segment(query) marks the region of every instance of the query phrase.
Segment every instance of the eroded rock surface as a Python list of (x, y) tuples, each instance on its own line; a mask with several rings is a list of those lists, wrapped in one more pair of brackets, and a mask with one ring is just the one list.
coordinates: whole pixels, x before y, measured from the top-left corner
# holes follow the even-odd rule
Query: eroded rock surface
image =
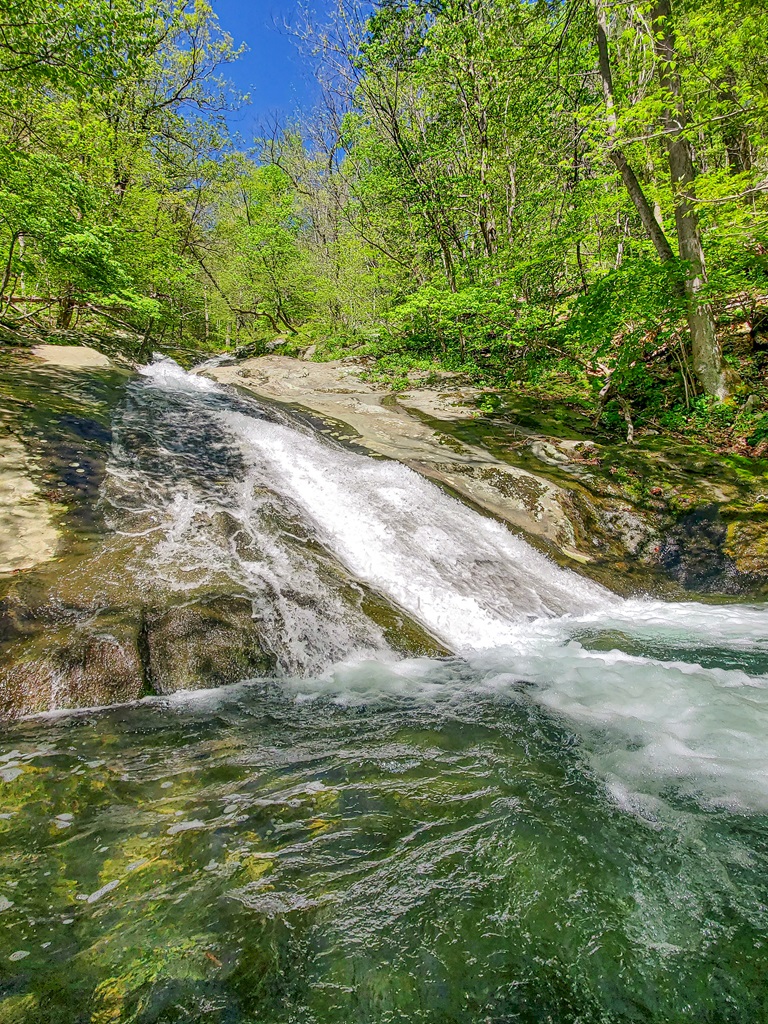
[(152, 692), (166, 694), (178, 691), (227, 685), (241, 680), (266, 675), (275, 670), (276, 657), (265, 649), (254, 622), (251, 601), (240, 597), (216, 596), (168, 608), (147, 610), (143, 617), (142, 645), (145, 652), (146, 683)]
[(216, 380), (241, 386), (263, 397), (304, 408), (352, 432), (345, 434), (373, 453), (402, 462), (501, 519), (562, 562), (594, 577), (620, 592), (654, 591), (680, 596), (680, 591), (731, 594), (768, 592), (768, 517), (760, 511), (768, 489), (768, 467), (743, 459), (720, 459), (705, 451), (649, 436), (633, 447), (596, 438), (587, 420), (563, 409), (535, 409), (535, 403), (503, 395), (493, 395), (494, 414), (479, 411), (480, 389), (449, 385), (444, 388), (421, 387), (394, 395), (365, 380), (366, 365), (350, 360), (316, 363), (272, 355), (209, 371)]
[(162, 607), (146, 607), (140, 603), (95, 607), (87, 601), (64, 604), (60, 595), (22, 582), (0, 601), (0, 719), (55, 710), (125, 703), (143, 696), (219, 686), (269, 673), (275, 669), (275, 658), (263, 643), (249, 600), (213, 594)]
[(463, 441), (421, 418), (442, 416), (446, 422), (474, 419), (477, 410), (470, 404), (481, 392), (470, 388), (445, 393), (427, 388), (394, 397), (361, 379), (359, 369), (342, 362), (308, 363), (277, 355), (247, 360), (242, 365), (217, 368), (209, 372), (216, 380), (241, 386), (267, 398), (289, 402), (350, 427), (364, 447), (375, 454), (400, 461), (505, 520), (529, 536), (548, 542), (578, 563), (592, 558), (592, 552), (577, 550), (579, 526), (573, 520), (581, 514), (568, 490), (541, 474), (508, 463), (480, 445)]
[(40, 344), (31, 348), (31, 354), (38, 359), (45, 363), (72, 369), (109, 368), (113, 365), (109, 358), (91, 347), (82, 345), (62, 345)]
[[(122, 703), (150, 695), (217, 686), (295, 668), (284, 648), (301, 623), (311, 619), (328, 644), (339, 632), (339, 659), (349, 648), (336, 620), (349, 607), (350, 619), (361, 624), (354, 641), (362, 649), (385, 644), (406, 654), (443, 654), (445, 649), (402, 613), (349, 578), (329, 556), (307, 544), (300, 523), (279, 519), (270, 528), (285, 530), (297, 565), (313, 561), (315, 589), (286, 572), (282, 593), (275, 592), (268, 570), (249, 587), (241, 580), (243, 564), (261, 565), (263, 553), (230, 502), (220, 500), (243, 472), (235, 455), (196, 466), (197, 449), (204, 452), (211, 436), (188, 440), (190, 461), (181, 453), (181, 490), (175, 488), (173, 467), (163, 468), (167, 452), (153, 449), (144, 414), (135, 412), (128, 428), (124, 420), (128, 376), (121, 371), (53, 369), (23, 361), (1, 368), (2, 427), (8, 431), (3, 468), (14, 476), (6, 504), (13, 519), (2, 536), (8, 550), (24, 536), (18, 524), (31, 509), (31, 521), (39, 533), (55, 514), (62, 533), (47, 550), (8, 566), (26, 571), (0, 573), (0, 718), (66, 709)], [(197, 495), (196, 513), (188, 523), (173, 502), (191, 488)], [(128, 454), (115, 473), (108, 469), (116, 436)], [(149, 460), (140, 469), (131, 462), (131, 453)], [(271, 523), (278, 513), (270, 506), (263, 513)], [(300, 641), (312, 647), (316, 637), (302, 637)]]
[[(724, 465), (705, 452), (674, 447), (654, 438), (634, 449), (590, 437), (561, 423), (551, 409), (544, 435), (530, 413), (502, 405), (497, 415), (478, 412), (478, 389), (419, 389), (393, 396), (361, 378), (361, 368), (352, 363), (317, 363), (272, 356), (210, 371), (214, 377), (321, 416), (327, 429), (381, 457), (396, 459), (505, 522), (560, 561), (622, 592), (760, 594), (768, 581), (768, 481), (760, 468), (735, 459)], [(105, 379), (95, 391), (82, 390), (74, 370), (45, 371), (42, 363), (33, 382), (14, 381), (3, 421), (14, 429), (0, 443), (0, 527), (0, 717), (10, 717), (56, 709), (120, 703), (147, 695), (214, 686), (274, 673), (281, 660), (266, 636), (263, 606), (255, 614), (251, 600), (220, 585), (213, 577), (183, 593), (159, 587), (136, 575), (136, 561), (146, 560), (130, 537), (109, 536), (95, 511), (112, 442), (106, 378), (99, 363), (91, 376)], [(320, 576), (330, 576), (341, 601), (352, 602), (379, 629), (390, 647), (405, 654), (441, 655), (446, 651), (418, 625), (374, 593), (357, 586), (317, 551)], [(223, 551), (245, 543), (239, 524), (221, 512), (206, 518), (207, 530), (221, 526)], [(149, 535), (156, 524), (151, 507), (133, 529)], [(291, 528), (302, 551), (307, 543), (295, 523)], [(56, 523), (70, 531), (62, 541)]]

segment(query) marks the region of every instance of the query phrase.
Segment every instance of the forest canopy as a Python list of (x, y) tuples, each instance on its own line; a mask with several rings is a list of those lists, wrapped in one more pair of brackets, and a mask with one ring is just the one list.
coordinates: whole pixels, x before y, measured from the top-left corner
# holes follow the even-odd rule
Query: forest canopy
[(256, 140), (232, 140), (226, 113), (241, 101), (226, 84), (226, 70), (239, 52), (205, 0), (7, 0), (0, 25), (0, 319), (8, 329), (35, 322), (64, 329), (95, 320), (133, 330), (148, 347), (173, 343), (214, 350), (285, 340), (287, 352), (314, 346), (319, 359), (350, 352), (372, 358), (397, 386), (410, 368), (459, 370), (479, 380), (579, 394), (597, 410), (612, 403), (618, 416), (674, 417), (712, 400), (736, 409), (750, 393), (765, 404), (763, 331), (768, 321), (768, 10), (763, 0), (566, 0), (339, 0), (328, 23), (294, 25), (294, 36), (323, 84), (323, 101), (315, 111), (267, 126)]

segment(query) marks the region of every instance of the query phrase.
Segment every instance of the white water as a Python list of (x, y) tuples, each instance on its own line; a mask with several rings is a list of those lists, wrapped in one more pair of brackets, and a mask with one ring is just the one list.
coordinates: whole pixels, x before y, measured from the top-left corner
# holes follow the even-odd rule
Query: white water
[(235, 440), (221, 427), (219, 410), (204, 408), (203, 397), (221, 397), (221, 389), (205, 378), (187, 374), (169, 360), (148, 368), (153, 387), (138, 389), (114, 425), (114, 454), (107, 468), (104, 501), (108, 520), (117, 534), (129, 537), (135, 545), (135, 569), (138, 585), (189, 595), (223, 592), (249, 598), (263, 638), (277, 656), (283, 673), (315, 674), (345, 657), (387, 656), (388, 649), (381, 629), (362, 612), (360, 587), (321, 551), (312, 547), (312, 535), (295, 510), (251, 477), (237, 455)]
[(614, 598), (602, 588), (560, 568), (500, 524), (481, 516), (400, 463), (374, 460), (322, 442), (282, 424), (259, 422), (234, 412), (223, 418), (240, 444), (254, 483), (268, 480), (279, 493), (295, 502), (326, 544), (353, 573), (381, 591), (423, 623), (454, 650), (465, 651), (511, 642), (526, 634), (528, 621), (574, 612), (608, 610)]
[[(202, 491), (180, 485), (156, 504), (155, 570), (226, 570), (268, 614), (277, 599), (281, 632), (303, 637), (287, 668), (317, 674), (318, 665), (327, 666), (322, 678), (292, 683), (305, 697), (327, 692), (344, 701), (368, 700), (386, 693), (431, 699), (465, 697), (468, 691), (527, 694), (567, 722), (584, 738), (616, 798), (634, 807), (637, 792), (663, 794), (666, 786), (710, 804), (768, 809), (768, 617), (763, 607), (624, 601), (603, 588), (557, 566), (499, 524), (476, 513), (403, 466), (358, 455), (287, 423), (259, 419), (222, 401), (208, 410), (242, 461), (242, 477)], [(277, 498), (303, 526), (307, 536), (333, 554), (351, 574), (399, 605), (466, 660), (469, 674), (424, 659), (393, 664), (376, 629), (369, 633), (327, 587), (327, 578), (286, 544), (280, 530), (265, 530), (265, 511)], [(168, 396), (224, 399), (226, 391), (165, 361), (144, 369), (148, 384)], [(215, 508), (224, 509), (249, 539), (246, 556), (237, 545), (226, 544), (210, 529)]]

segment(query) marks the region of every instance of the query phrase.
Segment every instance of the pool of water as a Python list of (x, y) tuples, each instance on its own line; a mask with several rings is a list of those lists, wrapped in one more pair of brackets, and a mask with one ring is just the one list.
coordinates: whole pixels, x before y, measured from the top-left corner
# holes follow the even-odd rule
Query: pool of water
[(760, 811), (719, 807), (652, 775), (649, 788), (608, 786), (600, 762), (606, 736), (581, 732), (533, 699), (528, 686), (489, 687), (478, 667), (452, 660), (344, 667), (324, 681), (260, 682), (121, 708), (19, 723), (4, 735), (0, 776), (2, 1021), (415, 1022), (757, 1021), (765, 1018), (768, 908), (767, 818)]

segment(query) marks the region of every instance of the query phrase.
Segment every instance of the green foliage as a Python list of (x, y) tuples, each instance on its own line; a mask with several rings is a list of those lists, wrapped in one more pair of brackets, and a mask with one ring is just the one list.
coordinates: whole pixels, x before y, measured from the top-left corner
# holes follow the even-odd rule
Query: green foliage
[[(612, 118), (595, 71), (597, 64), (595, 12), (590, 4), (575, 8), (503, 0), (462, 2), (381, 5), (358, 35), (348, 19), (333, 39), (354, 89), (341, 132), (342, 157), (335, 175), (298, 182), (298, 193), (337, 200), (370, 263), (391, 268), (387, 287), (374, 310), (374, 328), (349, 348), (377, 357), (378, 370), (399, 386), (420, 361), (533, 388), (609, 393), (603, 417), (624, 423), (629, 408), (641, 423), (672, 408), (691, 408), (701, 387), (695, 378), (683, 280), (707, 277), (689, 262), (658, 257), (612, 156), (617, 139), (674, 252), (682, 187), (672, 184), (664, 127), (674, 107), (696, 157), (690, 189), (695, 191), (709, 274), (702, 294), (724, 320), (753, 322), (767, 290), (766, 92), (758, 70), (766, 63), (758, 41), (768, 28), (764, 4), (742, 0), (738, 25), (718, 0), (694, 6), (674, 0), (670, 25), (673, 60), (662, 58), (644, 10), (608, 7), (608, 58), (613, 72)], [(726, 353), (726, 360), (750, 377), (743, 356)], [(341, 352), (337, 336), (322, 352)]]
[(576, 352), (594, 370), (593, 387), (599, 391), (608, 378), (617, 393), (641, 407), (657, 407), (660, 398), (659, 381), (654, 364), (654, 353), (676, 353), (681, 361), (685, 358), (680, 336), (682, 311), (682, 299), (675, 293), (675, 266), (661, 264), (649, 256), (627, 261), (594, 285), (587, 295), (581, 295), (573, 305), (569, 318), (559, 332), (564, 349)]
[(762, 413), (755, 421), (753, 425), (754, 428), (747, 438), (749, 444), (756, 447), (765, 444), (768, 440), (768, 413)]
[(456, 292), (429, 286), (420, 289), (385, 317), (385, 337), (394, 348), (400, 345), (409, 350), (427, 352), (439, 346), (441, 354), (464, 362), (468, 359), (506, 361), (512, 349), (534, 342), (540, 331), (549, 325), (550, 319), (546, 310), (519, 300), (512, 284), (495, 287), (468, 286)]
[[(249, 155), (234, 152), (221, 117), (231, 101), (221, 74), (238, 53), (205, 0), (60, 0), (8, 0), (9, 26), (0, 39), (0, 317), (56, 320), (100, 314), (168, 343), (224, 348), (288, 339), (282, 351), (297, 353), (314, 344), (317, 358), (374, 356), (377, 372), (398, 387), (440, 365), (498, 384), (593, 401), (609, 387), (603, 422), (623, 427), (627, 408), (639, 423), (664, 415), (694, 415), (698, 394), (682, 282), (698, 276), (690, 261), (660, 259), (615, 160), (618, 146), (675, 253), (681, 198), (687, 197), (704, 241), (703, 296), (726, 325), (757, 324), (768, 293), (768, 92), (765, 85), (768, 10), (760, 1), (672, 0), (673, 60), (663, 61), (644, 6), (607, 5), (607, 48), (614, 90), (610, 110), (599, 78), (595, 4), (559, 5), (512, 0), (461, 0), (339, 5), (335, 21), (307, 38), (334, 103), (314, 118), (276, 128)], [(695, 156), (692, 178), (684, 187), (670, 178), (669, 114), (674, 113)], [(754, 392), (761, 365), (743, 347), (725, 354)]]
[[(190, 253), (195, 233), (202, 229), (205, 209), (200, 196), (216, 174), (208, 154), (220, 151), (224, 141), (216, 122), (227, 101), (217, 70), (236, 56), (229, 37), (220, 31), (210, 7), (202, 0), (163, 0), (149, 7), (139, 0), (65, 0), (61, 4), (38, 0), (23, 4), (11, 0), (0, 41), (0, 252), (0, 297), (5, 322), (47, 316), (67, 327), (81, 309), (142, 331), (154, 324), (161, 332), (180, 329), (193, 318), (203, 296)], [(27, 296), (43, 304), (30, 309)]]

